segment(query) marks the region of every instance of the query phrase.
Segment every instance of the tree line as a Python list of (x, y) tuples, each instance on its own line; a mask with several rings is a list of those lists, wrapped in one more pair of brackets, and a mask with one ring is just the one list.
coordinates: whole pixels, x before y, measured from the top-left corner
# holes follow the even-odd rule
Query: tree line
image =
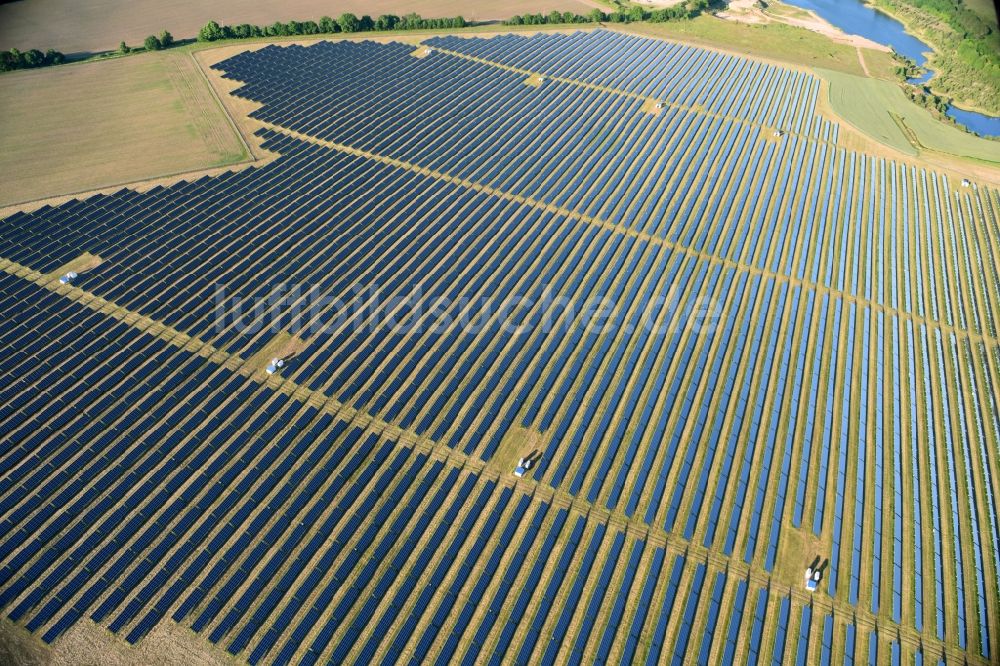
[(0, 72), (41, 67), (65, 63), (65, 57), (63, 53), (50, 49), (44, 53), (37, 49), (33, 49), (23, 52), (13, 47), (8, 51), (0, 51)]
[[(0, 72), (41, 67), (66, 63), (65, 54), (50, 48), (45, 54), (36, 49), (23, 52), (13, 47), (8, 51), (0, 51)], [(160, 50), (174, 45), (174, 38), (168, 31), (164, 30), (158, 35), (150, 35), (143, 41), (143, 50), (150, 51)], [(140, 50), (127, 45), (123, 40), (116, 51), (117, 54), (124, 55)]]
[(367, 15), (359, 17), (352, 13), (345, 13), (336, 19), (325, 15), (318, 21), (290, 21), (286, 23), (278, 22), (265, 26), (246, 24), (230, 25), (221, 25), (215, 21), (211, 21), (201, 28), (198, 35), (198, 41), (208, 42), (226, 39), (243, 39), (259, 37), (288, 36), (402, 30), (456, 28), (466, 27), (469, 23), (461, 16), (446, 18), (424, 18), (415, 13), (402, 16), (387, 14), (381, 15), (374, 19)]
[(609, 13), (596, 8), (584, 16), (570, 12), (553, 11), (546, 15), (540, 14), (532, 14), (516, 15), (504, 21), (504, 25), (530, 25), (609, 22), (609, 23), (656, 22), (663, 22), (693, 18), (706, 10), (710, 7), (710, 0), (689, 0), (675, 5), (659, 9), (647, 10), (639, 6), (632, 6), (627, 9), (621, 8)]
[[(301, 21), (277, 22), (264, 26), (248, 24), (224, 25), (212, 20), (200, 29), (197, 40), (207, 42), (228, 39), (243, 39), (282, 36), (298, 36), (376, 31), (461, 28), (472, 25), (461, 16), (441, 18), (424, 18), (414, 12), (403, 16), (384, 14), (373, 18), (367, 15), (359, 16), (352, 13), (345, 13), (336, 18), (325, 16), (316, 21)], [(507, 25), (529, 25), (606, 22), (625, 23), (645, 21), (662, 22), (690, 18), (708, 9), (712, 0), (687, 0), (679, 4), (665, 8), (648, 10), (635, 6), (606, 13), (597, 8), (585, 15), (554, 11), (547, 15), (537, 14), (517, 15), (502, 22)], [(44, 53), (36, 49), (22, 52), (17, 49), (0, 52), (0, 72), (59, 64), (66, 61), (64, 54), (51, 49)], [(165, 30), (158, 35), (150, 35), (145, 39), (141, 48), (128, 46), (123, 40), (116, 53), (126, 54), (141, 50), (154, 51), (170, 47), (175, 43), (171, 34)]]

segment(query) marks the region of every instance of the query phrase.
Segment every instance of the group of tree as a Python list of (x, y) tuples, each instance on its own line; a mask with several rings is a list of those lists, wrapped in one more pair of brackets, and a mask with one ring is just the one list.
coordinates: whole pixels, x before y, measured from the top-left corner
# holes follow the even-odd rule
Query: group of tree
[(934, 112), (938, 118), (952, 120), (945, 115), (950, 105), (948, 100), (927, 90), (926, 88), (917, 86), (911, 86), (905, 89), (906, 94), (911, 101)]
[(402, 16), (387, 14), (381, 15), (374, 19), (367, 15), (359, 17), (352, 13), (345, 13), (336, 19), (324, 15), (319, 21), (290, 21), (286, 23), (278, 22), (265, 26), (246, 24), (230, 25), (221, 25), (215, 21), (211, 21), (201, 28), (198, 35), (198, 41), (208, 42), (226, 39), (243, 39), (259, 37), (288, 36), (399, 30), (459, 28), (469, 25), (462, 16), (447, 18), (424, 18), (415, 13)]
[(903, 90), (910, 101), (926, 109), (940, 121), (965, 129), (952, 118), (946, 114), (951, 104), (951, 100), (933, 92), (928, 85), (911, 83), (912, 79), (924, 74), (925, 70), (919, 66), (910, 58), (893, 51), (893, 57), (897, 63), (894, 71), (903, 84)]
[[(982, 9), (976, 11), (972, 4), (959, 0), (871, 0), (873, 5), (902, 21), (907, 30), (934, 48), (928, 67), (936, 73), (930, 84), (936, 97), (951, 98), (957, 103), (983, 111), (991, 115), (1000, 115), (1000, 34), (992, 14)], [(936, 105), (931, 98), (927, 105), (932, 108)], [(901, 77), (907, 72), (896, 70)]]
[(920, 66), (911, 58), (893, 50), (891, 55), (895, 65), (893, 69), (894, 73), (898, 80), (904, 83), (909, 83), (911, 79), (919, 77), (926, 73), (926, 70)]
[(651, 22), (663, 22), (693, 18), (710, 7), (710, 0), (688, 0), (672, 6), (650, 10), (635, 5), (608, 13), (596, 8), (584, 16), (570, 12), (553, 11), (546, 15), (540, 14), (515, 15), (503, 23), (507, 25), (532, 25), (586, 23), (629, 23), (646, 21)]
[(158, 35), (151, 35), (145, 38), (144, 43), (144, 47), (146, 51), (154, 51), (169, 48), (174, 42), (173, 36), (168, 31), (164, 30)]
[[(145, 38), (143, 45), (143, 50), (148, 51), (157, 51), (163, 49), (168, 48), (174, 44), (174, 39), (170, 32), (164, 30), (158, 35), (151, 35)], [(121, 41), (117, 50), (117, 54), (128, 54), (139, 50), (128, 46), (125, 41)]]
[(60, 52), (50, 49), (44, 53), (36, 49), (23, 52), (13, 47), (8, 51), (0, 51), (0, 71), (8, 71), (41, 67), (65, 63), (65, 56)]

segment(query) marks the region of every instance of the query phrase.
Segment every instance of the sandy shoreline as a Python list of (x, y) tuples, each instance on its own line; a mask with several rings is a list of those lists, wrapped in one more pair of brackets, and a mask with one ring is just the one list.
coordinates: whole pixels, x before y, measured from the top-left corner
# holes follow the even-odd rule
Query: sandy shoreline
[(753, 24), (781, 23), (810, 30), (827, 37), (835, 42), (861, 48), (890, 52), (889, 47), (860, 36), (847, 33), (823, 19), (811, 11), (782, 4), (771, 0), (771, 4), (776, 6), (787, 12), (792, 9), (796, 15), (781, 15), (770, 10), (763, 10), (755, 6), (757, 0), (731, 0), (728, 9), (715, 15), (721, 19)]

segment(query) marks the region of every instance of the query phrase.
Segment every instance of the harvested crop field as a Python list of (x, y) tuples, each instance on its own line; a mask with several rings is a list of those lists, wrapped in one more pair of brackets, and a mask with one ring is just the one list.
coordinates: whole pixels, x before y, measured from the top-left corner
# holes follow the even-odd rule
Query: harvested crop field
[(79, 192), (172, 174), (236, 163), (247, 158), (244, 145), (195, 62), (186, 53), (145, 54), (106, 62), (85, 63), (51, 69), (8, 73), (0, 78), (0, 114), (3, 118), (3, 148), (0, 152), (0, 206), (66, 193)]
[(105, 644), (154, 656), (164, 642), (210, 664), (214, 657), (252, 663), (801, 663), (992, 663), (999, 651), (1000, 338), (1000, 193), (986, 184), (843, 146), (838, 122), (820, 113), (821, 80), (804, 70), (604, 29), (586, 33), (427, 38), (420, 45), (365, 40), (270, 46), (210, 61), (257, 125), (256, 137), (275, 158), (234, 172), (78, 199), (0, 220), (0, 341), (13, 352), (0, 361), (0, 608), (26, 641), (22, 649)]
[[(607, 5), (591, 0), (515, 0), (499, 3), (482, 0), (432, 0), (415, 4), (406, 0), (383, 0), (374, 3), (361, 0), (344, 0), (335, 4), (324, 0), (296, 0), (278, 3), (266, 3), (253, 0), (223, 0), (212, 2), (210, 7), (198, 0), (181, 0), (177, 2), (161, 2), (157, 0), (28, 0), (0, 5), (0, 49), (54, 48), (68, 54), (113, 50), (122, 39), (136, 46), (147, 36), (167, 29), (177, 38), (195, 37), (202, 26), (211, 19), (227, 24), (248, 23), (262, 25), (293, 20), (316, 20), (325, 15), (337, 16), (346, 11), (359, 15), (406, 14), (415, 11), (428, 18), (462, 16), (471, 21), (503, 20), (516, 14), (558, 11), (572, 11), (583, 15), (597, 6), (607, 11)], [(22, 35), (31, 35), (31, 43), (24, 43)]]

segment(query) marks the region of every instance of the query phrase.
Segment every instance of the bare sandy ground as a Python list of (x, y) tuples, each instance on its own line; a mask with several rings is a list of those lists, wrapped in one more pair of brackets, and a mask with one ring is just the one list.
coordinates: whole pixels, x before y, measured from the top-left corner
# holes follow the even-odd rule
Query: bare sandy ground
[(243, 662), (188, 629), (167, 619), (160, 622), (144, 639), (133, 645), (85, 617), (49, 646), (24, 628), (3, 617), (0, 621), (0, 664), (16, 666), (235, 666)]
[(211, 19), (226, 24), (244, 23), (261, 24), (293, 20), (317, 20), (324, 15), (336, 16), (345, 12), (375, 16), (386, 13), (401, 14), (416, 12), (426, 17), (462, 16), (471, 21), (499, 20), (518, 14), (561, 10), (584, 14), (596, 7), (607, 7), (594, 0), (511, 0), (501, 3), (484, 0), (425, 0), (418, 2), (407, 0), (342, 0), (333, 4), (328, 0), (288, 0), (278, 3), (255, 0), (176, 0), (169, 2), (158, 0), (22, 0), (0, 5), (0, 48), (55, 48), (68, 54), (111, 50), (122, 40), (137, 46), (148, 35), (167, 29), (177, 38), (195, 37), (199, 29)]
[[(814, 13), (806, 10), (795, 8), (795, 15), (782, 15), (771, 12), (765, 12), (754, 6), (756, 0), (731, 0), (727, 10), (716, 14), (719, 18), (750, 24), (781, 23), (810, 30), (825, 36), (835, 42), (861, 48), (866, 48), (888, 52), (890, 48), (860, 36), (848, 34), (829, 23)], [(772, 0), (772, 5), (779, 5)]]

